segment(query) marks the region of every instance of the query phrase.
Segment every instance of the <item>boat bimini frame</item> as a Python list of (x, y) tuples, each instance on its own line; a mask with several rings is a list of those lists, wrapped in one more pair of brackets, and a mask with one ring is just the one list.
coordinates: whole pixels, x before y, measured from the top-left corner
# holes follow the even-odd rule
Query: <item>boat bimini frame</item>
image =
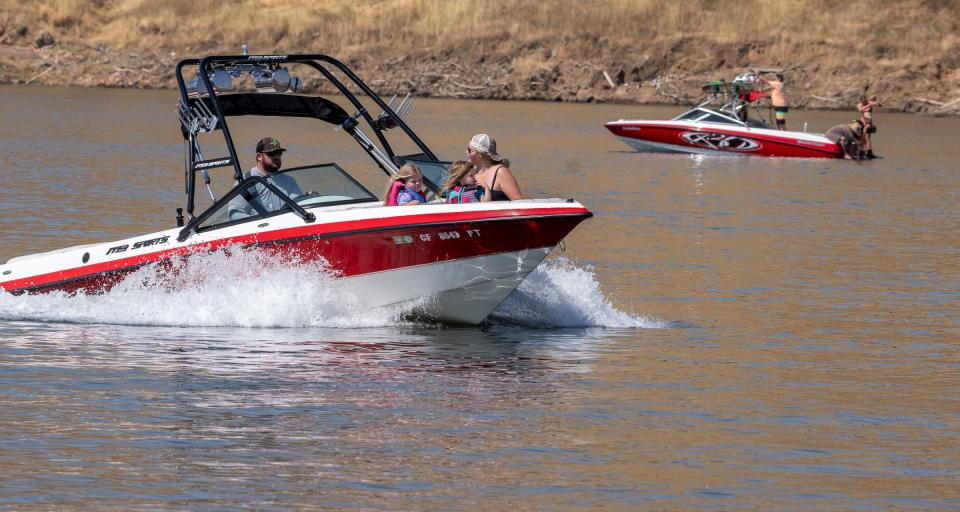
[[(233, 166), (234, 178), (238, 185), (245, 180), (226, 117), (248, 115), (300, 117), (315, 118), (334, 125), (351, 135), (388, 176), (398, 172), (398, 166), (407, 160), (444, 165), (405, 122), (415, 108), (409, 94), (400, 101), (395, 96), (387, 103), (339, 60), (323, 54), (275, 55), (248, 55), (244, 44), (242, 55), (212, 56), (201, 59), (186, 59), (179, 62), (175, 72), (180, 94), (177, 110), (185, 143), (185, 187), (187, 223), (184, 227), (183, 209), (177, 208), (177, 225), (183, 227), (178, 238), (185, 240), (211, 209), (198, 216), (194, 215), (197, 172), (201, 174), (215, 208), (217, 201), (210, 186), (209, 169)], [(301, 87), (300, 77), (292, 76), (287, 68), (289, 64), (306, 65), (317, 71), (351, 103), (356, 112), (350, 116), (337, 104), (323, 97), (297, 94)], [(228, 154), (222, 157), (204, 158), (199, 142), (200, 136), (218, 130), (222, 133)], [(396, 154), (383, 132), (399, 127), (419, 150), (419, 154), (402, 156)], [(253, 177), (273, 192), (306, 222), (313, 222), (316, 218), (261, 177)], [(383, 111), (374, 118), (346, 84), (332, 72), (339, 72)], [(256, 92), (232, 92), (235, 80), (247, 76), (253, 79)], [(435, 175), (424, 175), (424, 182), (435, 194), (441, 185)], [(185, 67), (196, 67), (196, 78), (188, 81), (183, 77)], [(361, 126), (361, 119), (375, 137), (379, 145), (369, 137)]]
[[(672, 120), (706, 121), (737, 125), (747, 128), (773, 128), (772, 108), (769, 103), (765, 101), (766, 112), (762, 112), (759, 100), (769, 96), (760, 90), (760, 80), (754, 72), (745, 72), (736, 76), (733, 81), (729, 82), (722, 80), (707, 82), (701, 87), (704, 97), (690, 110), (672, 118)], [(751, 105), (756, 109), (757, 116), (751, 117), (746, 115)], [(741, 113), (747, 120), (741, 119)]]

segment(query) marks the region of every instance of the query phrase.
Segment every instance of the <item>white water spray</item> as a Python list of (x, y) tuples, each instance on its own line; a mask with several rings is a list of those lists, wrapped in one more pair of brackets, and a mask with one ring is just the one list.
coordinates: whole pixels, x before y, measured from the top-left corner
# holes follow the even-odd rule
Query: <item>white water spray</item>
[(667, 328), (667, 322), (631, 315), (616, 309), (604, 295), (591, 267), (581, 268), (566, 258), (561, 257), (545, 261), (538, 266), (504, 302), (491, 315), (491, 319), (501, 322), (541, 328), (585, 327), (637, 328)]
[[(409, 324), (406, 315), (421, 305), (420, 301), (375, 308), (362, 308), (332, 271), (321, 263), (292, 263), (258, 250), (233, 250), (191, 256), (188, 262), (176, 259), (172, 263), (148, 265), (134, 272), (108, 292), (100, 295), (70, 295), (62, 292), (16, 296), (0, 291), (0, 320), (169, 326), (306, 327), (379, 327)], [(546, 328), (582, 326), (611, 327), (662, 327), (654, 322), (618, 311), (604, 297), (591, 270), (579, 268), (562, 258), (543, 263), (491, 316), (492, 321)]]
[(191, 256), (188, 263), (184, 260), (175, 260), (170, 264), (152, 264), (135, 271), (107, 293), (99, 295), (70, 295), (60, 292), (38, 295), (14, 296), (0, 293), (0, 319), (23, 320), (140, 325), (188, 326), (291, 327), (367, 327), (399, 324), (410, 305), (362, 310), (356, 306), (356, 298), (344, 290), (334, 273), (320, 263), (294, 264), (258, 250), (232, 250)]

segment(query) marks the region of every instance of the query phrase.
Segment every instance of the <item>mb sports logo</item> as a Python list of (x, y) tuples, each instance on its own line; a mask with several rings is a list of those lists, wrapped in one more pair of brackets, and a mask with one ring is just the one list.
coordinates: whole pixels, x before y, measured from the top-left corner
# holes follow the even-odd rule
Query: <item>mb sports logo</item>
[(685, 132), (680, 135), (682, 139), (695, 146), (724, 151), (753, 151), (762, 147), (759, 143), (753, 140), (733, 135), (728, 135), (720, 133), (700, 132)]

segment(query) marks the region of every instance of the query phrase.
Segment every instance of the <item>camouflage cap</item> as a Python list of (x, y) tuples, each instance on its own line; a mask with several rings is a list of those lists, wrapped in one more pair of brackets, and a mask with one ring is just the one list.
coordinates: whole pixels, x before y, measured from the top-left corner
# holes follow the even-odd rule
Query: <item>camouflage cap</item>
[(257, 153), (270, 153), (280, 151), (287, 151), (281, 145), (277, 138), (271, 137), (267, 137), (262, 139), (257, 143), (256, 150)]

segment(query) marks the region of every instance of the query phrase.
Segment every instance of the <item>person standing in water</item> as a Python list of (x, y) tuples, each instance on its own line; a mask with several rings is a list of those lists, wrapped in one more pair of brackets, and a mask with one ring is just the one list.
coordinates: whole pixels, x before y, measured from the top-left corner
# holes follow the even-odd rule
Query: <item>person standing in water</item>
[(773, 78), (766, 77), (765, 74), (758, 74), (758, 78), (771, 88), (770, 95), (771, 101), (774, 111), (777, 130), (786, 130), (786, 116), (789, 109), (787, 96), (785, 90), (784, 75), (778, 72), (773, 75)]
[(879, 102), (875, 94), (868, 99), (864, 93), (861, 96), (857, 105), (857, 109), (861, 115), (860, 120), (864, 127), (863, 140), (863, 150), (865, 151), (864, 158), (872, 159), (876, 158), (872, 150), (872, 134), (876, 133), (877, 129), (873, 119), (873, 110), (882, 106)]

